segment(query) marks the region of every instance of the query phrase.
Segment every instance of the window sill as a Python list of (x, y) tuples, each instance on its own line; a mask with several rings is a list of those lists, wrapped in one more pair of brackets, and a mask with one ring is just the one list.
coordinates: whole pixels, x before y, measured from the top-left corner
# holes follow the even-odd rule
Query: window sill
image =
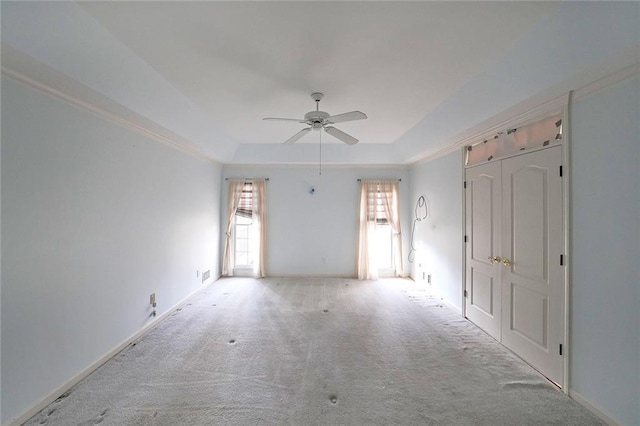
[(238, 267), (233, 269), (233, 272), (234, 276), (245, 277), (252, 277), (255, 275), (254, 272), (253, 267)]

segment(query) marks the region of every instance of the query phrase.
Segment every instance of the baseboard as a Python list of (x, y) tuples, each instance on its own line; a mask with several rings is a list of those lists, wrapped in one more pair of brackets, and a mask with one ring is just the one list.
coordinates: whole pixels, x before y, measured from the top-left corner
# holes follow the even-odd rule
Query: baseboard
[(204, 283), (193, 292), (148, 324), (118, 345), (113, 348), (99, 359), (65, 383), (57, 388), (42, 400), (9, 422), (6, 426), (20, 426), (54, 401), (59, 397), (93, 372), (129, 345), (151, 330), (155, 327), (179, 308), (183, 306), (194, 297), (219, 278), (213, 277)]
[(276, 274), (274, 275), (270, 275), (266, 278), (276, 278), (280, 277), (285, 278), (298, 278), (296, 277), (303, 278), (344, 278), (357, 279), (357, 276), (350, 274)]
[[(276, 278), (280, 277), (285, 278), (336, 278), (355, 279), (359, 278), (355, 275), (351, 274), (276, 274), (267, 276), (267, 278)], [(400, 277), (379, 277), (379, 279), (391, 279), (395, 278), (404, 279), (411, 279), (411, 277), (407, 275), (404, 275)]]
[(569, 397), (573, 399), (596, 416), (601, 420), (610, 425), (614, 426), (623, 424), (624, 423), (616, 419), (596, 404), (590, 401), (585, 397), (579, 393), (569, 388)]

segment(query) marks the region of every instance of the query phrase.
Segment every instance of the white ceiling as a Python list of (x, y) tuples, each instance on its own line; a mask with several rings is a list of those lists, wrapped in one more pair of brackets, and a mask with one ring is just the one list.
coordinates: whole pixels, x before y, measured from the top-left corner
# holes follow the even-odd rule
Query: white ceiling
[[(280, 143), (304, 126), (294, 123), (263, 122), (262, 117), (273, 116), (300, 118), (315, 107), (309, 95), (316, 90), (325, 93), (321, 109), (333, 114), (354, 110), (364, 111), (370, 119), (336, 126), (358, 138), (362, 144), (389, 144), (397, 140), (453, 95), (467, 82), (493, 64), (511, 48), (515, 41), (557, 5), (550, 2), (80, 2), (81, 6), (115, 37), (203, 111), (211, 125), (241, 144)], [(308, 135), (298, 143), (317, 141)], [(149, 104), (148, 109), (164, 107)]]

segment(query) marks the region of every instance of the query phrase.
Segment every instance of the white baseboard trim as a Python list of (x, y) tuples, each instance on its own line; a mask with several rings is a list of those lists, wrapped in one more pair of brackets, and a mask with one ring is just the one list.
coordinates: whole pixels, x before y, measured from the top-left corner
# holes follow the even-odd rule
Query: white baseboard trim
[(608, 413), (596, 404), (590, 401), (585, 397), (572, 389), (569, 389), (569, 397), (573, 399), (596, 416), (601, 420), (609, 425), (613, 426), (622, 425), (623, 423)]
[(270, 275), (265, 278), (280, 278), (278, 277), (287, 278), (346, 278), (357, 279), (357, 276), (350, 274), (276, 274), (274, 275)]
[(105, 363), (129, 345), (151, 330), (168, 317), (179, 308), (183, 306), (199, 293), (220, 278), (211, 277), (215, 279), (208, 280), (181, 301), (128, 338), (113, 348), (100, 358), (68, 381), (57, 388), (42, 400), (25, 411), (10, 421), (6, 426), (18, 426), (24, 423), (62, 395)]
[[(357, 275), (349, 274), (278, 274), (265, 277), (267, 278), (280, 278), (278, 277), (287, 278), (339, 278), (354, 279), (358, 279)], [(411, 279), (411, 276), (404, 275), (400, 277), (396, 277), (390, 276), (388, 277), (384, 276), (380, 276), (379, 279), (391, 279), (395, 278), (402, 279)]]

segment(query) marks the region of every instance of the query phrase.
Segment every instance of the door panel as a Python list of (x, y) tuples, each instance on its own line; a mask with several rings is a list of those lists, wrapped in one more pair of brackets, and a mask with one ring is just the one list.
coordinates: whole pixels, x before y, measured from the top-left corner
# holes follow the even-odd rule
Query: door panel
[(501, 281), (503, 306), (502, 343), (511, 349), (556, 383), (562, 384), (562, 357), (559, 353), (559, 346), (563, 341), (564, 319), (564, 273), (559, 261), (563, 245), (562, 200), (562, 182), (558, 171), (561, 164), (561, 146), (508, 159), (502, 160), (502, 211), (501, 246), (503, 257), (511, 263), (502, 265)]
[[(509, 329), (536, 344), (544, 350), (548, 347), (547, 338), (547, 320), (548, 298), (544, 295), (531, 290), (526, 287), (512, 284), (511, 291), (511, 313)], [(540, 317), (540, 321), (529, 321), (530, 318), (537, 318)], [(519, 315), (513, 315), (516, 311)]]
[(479, 271), (473, 268), (472, 272), (470, 297), (469, 295), (471, 305), (488, 315), (492, 316), (494, 311), (494, 305), (493, 296), (496, 289), (493, 277), (486, 275)]
[(498, 276), (500, 272), (498, 265), (491, 262), (489, 258), (498, 255), (499, 235), (501, 207), (501, 176), (499, 163), (491, 163), (467, 169), (466, 174), (467, 189), (466, 194), (466, 225), (468, 241), (466, 248), (467, 254), (465, 287), (468, 295), (465, 301), (465, 316), (496, 339), (500, 341), (501, 315), (500, 291)]
[(548, 233), (546, 218), (547, 214), (546, 201), (545, 197), (547, 193), (547, 169), (532, 165), (528, 165), (514, 172), (511, 176), (511, 182), (505, 189), (510, 191), (512, 221), (511, 225), (512, 237), (512, 251), (508, 254), (513, 262), (512, 268), (517, 275), (529, 277), (540, 282), (545, 282), (547, 278), (546, 258), (548, 257), (548, 243), (547, 239)]

